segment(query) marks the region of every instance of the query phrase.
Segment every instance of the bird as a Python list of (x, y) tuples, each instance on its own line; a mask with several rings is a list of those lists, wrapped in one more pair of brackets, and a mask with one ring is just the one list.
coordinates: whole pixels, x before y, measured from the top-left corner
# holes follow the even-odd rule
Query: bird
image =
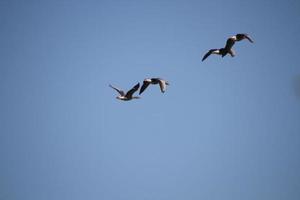
[(137, 96), (133, 96), (134, 93), (139, 89), (140, 85), (140, 83), (137, 83), (136, 85), (125, 94), (125, 92), (124, 91), (119, 89), (115, 87), (110, 84), (109, 86), (118, 92), (120, 95), (116, 97), (116, 98), (120, 100), (127, 101), (134, 99), (138, 99), (141, 97)]
[(169, 85), (168, 81), (165, 80), (160, 78), (146, 78), (145, 80), (144, 78), (143, 84), (139, 92), (139, 94), (142, 94), (147, 87), (151, 84), (156, 85), (154, 84), (159, 84), (161, 92), (164, 93), (166, 90), (166, 86)]
[(228, 54), (230, 54), (233, 58), (235, 55), (235, 53), (233, 49), (232, 48), (236, 41), (240, 41), (244, 39), (246, 39), (253, 43), (253, 41), (248, 34), (242, 33), (238, 33), (240, 34), (237, 34), (228, 38), (227, 40), (224, 48), (216, 49), (211, 49), (206, 53), (202, 59), (203, 62), (209, 55), (214, 54), (221, 55), (223, 57)]

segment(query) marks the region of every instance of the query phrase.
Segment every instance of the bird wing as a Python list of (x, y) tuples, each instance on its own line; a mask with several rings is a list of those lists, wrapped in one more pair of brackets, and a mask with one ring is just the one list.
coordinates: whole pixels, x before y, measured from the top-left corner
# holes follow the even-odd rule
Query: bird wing
[(163, 93), (166, 91), (166, 81), (164, 80), (159, 80), (159, 83), (162, 94)]
[(249, 36), (250, 35), (245, 35), (246, 40), (247, 38), (251, 43), (255, 43), (254, 42)]
[(212, 49), (210, 50), (206, 53), (202, 59), (202, 61), (203, 61), (214, 52), (218, 50), (219, 49)]
[(131, 89), (126, 93), (126, 97), (131, 98), (135, 91), (136, 92), (139, 88), (140, 84), (139, 83), (137, 84)]
[(143, 84), (140, 90), (139, 94), (142, 94), (145, 89), (149, 86), (150, 82), (148, 81), (143, 81)]
[(246, 39), (250, 42), (253, 43), (254, 41), (250, 38), (248, 34), (244, 33), (240, 33), (235, 36), (240, 39), (239, 40), (239, 41), (245, 39)]
[(224, 48), (227, 50), (230, 50), (235, 43), (235, 40), (232, 38), (228, 38), (226, 42), (226, 44)]
[(111, 85), (108, 85), (115, 90), (122, 96), (126, 95), (125, 94), (124, 91), (121, 90)]

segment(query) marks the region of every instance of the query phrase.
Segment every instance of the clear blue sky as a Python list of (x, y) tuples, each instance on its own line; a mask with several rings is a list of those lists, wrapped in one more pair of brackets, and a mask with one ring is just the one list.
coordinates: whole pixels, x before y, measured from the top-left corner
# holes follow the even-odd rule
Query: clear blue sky
[[(300, 91), (300, 61), (299, 57), (300, 35), (300, 4), (298, 0), (208, 1), (185, 0), (153, 1), (136, 0), (132, 1), (25, 1), (1, 0), (0, 8), (0, 200), (82, 200), (201, 200), (300, 200)], [(162, 95), (157, 87), (149, 87), (138, 101), (122, 102), (114, 98), (118, 94), (107, 85), (112, 84), (126, 90), (147, 77), (162, 77), (170, 82), (167, 92)], [(249, 33), (254, 40), (254, 45), (245, 40), (234, 45), (236, 58), (213, 56), (201, 63), (202, 56), (208, 49), (222, 47), (228, 37), (237, 33)]]

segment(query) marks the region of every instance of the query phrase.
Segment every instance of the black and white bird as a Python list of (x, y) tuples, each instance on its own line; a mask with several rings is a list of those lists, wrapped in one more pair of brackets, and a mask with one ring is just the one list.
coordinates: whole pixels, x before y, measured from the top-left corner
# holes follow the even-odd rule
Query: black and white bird
[(142, 94), (147, 87), (151, 84), (155, 85), (158, 84), (159, 84), (161, 92), (164, 93), (166, 90), (167, 85), (169, 85), (168, 81), (165, 80), (160, 78), (146, 78), (145, 80), (144, 78), (143, 84), (140, 90), (139, 94)]
[(233, 49), (232, 48), (236, 41), (240, 41), (244, 39), (246, 39), (253, 43), (253, 41), (249, 36), (248, 34), (243, 33), (241, 34), (237, 34), (228, 38), (226, 42), (226, 44), (224, 48), (216, 49), (212, 49), (207, 52), (202, 59), (203, 62), (209, 55), (214, 54), (221, 55), (223, 57), (229, 54), (233, 57), (235, 56), (235, 53)]
[(127, 101), (134, 99), (138, 99), (141, 97), (135, 96), (132, 95), (139, 89), (140, 85), (139, 83), (137, 84), (125, 94), (125, 92), (124, 91), (117, 88), (111, 85), (108, 85), (112, 88), (117, 91), (120, 95), (116, 97), (116, 98), (120, 100)]

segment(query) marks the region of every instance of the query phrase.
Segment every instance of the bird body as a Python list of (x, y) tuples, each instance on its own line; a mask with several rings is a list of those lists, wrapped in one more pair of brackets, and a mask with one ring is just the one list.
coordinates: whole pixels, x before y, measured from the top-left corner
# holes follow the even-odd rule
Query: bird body
[(134, 99), (140, 99), (140, 97), (136, 96), (134, 96), (131, 98), (126, 97), (122, 96), (117, 96), (116, 98), (120, 100), (127, 101)]

